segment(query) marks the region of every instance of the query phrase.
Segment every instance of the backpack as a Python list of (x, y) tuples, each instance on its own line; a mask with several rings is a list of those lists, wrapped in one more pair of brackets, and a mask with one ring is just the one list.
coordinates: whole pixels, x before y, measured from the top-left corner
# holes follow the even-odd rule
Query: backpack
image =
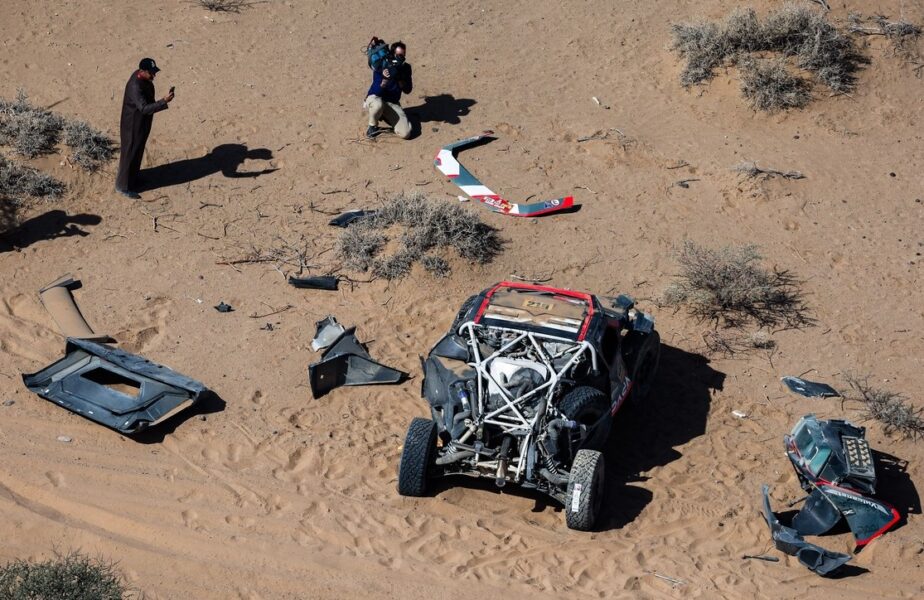
[(390, 56), (390, 51), (387, 42), (376, 37), (373, 37), (367, 47), (366, 52), (369, 67), (375, 71), (380, 71), (387, 66), (387, 61)]

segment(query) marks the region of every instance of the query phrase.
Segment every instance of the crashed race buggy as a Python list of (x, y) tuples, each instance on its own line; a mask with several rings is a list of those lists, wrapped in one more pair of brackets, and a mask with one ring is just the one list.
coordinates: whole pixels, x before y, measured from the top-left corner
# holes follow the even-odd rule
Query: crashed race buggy
[(633, 301), (626, 296), (604, 300), (586, 293), (504, 281), (466, 300), (447, 335), (438, 341), (423, 364), (422, 394), (429, 402), (433, 419), (414, 418), (408, 430), (399, 467), (398, 492), (406, 496), (425, 496), (431, 478), (457, 474), (493, 478), (499, 488), (509, 482), (545, 493), (563, 504), (569, 529), (593, 530), (601, 509), (604, 492), (604, 458), (601, 452), (609, 435), (613, 417), (626, 401), (639, 402), (648, 395), (660, 355), (660, 341), (651, 316), (635, 310)]

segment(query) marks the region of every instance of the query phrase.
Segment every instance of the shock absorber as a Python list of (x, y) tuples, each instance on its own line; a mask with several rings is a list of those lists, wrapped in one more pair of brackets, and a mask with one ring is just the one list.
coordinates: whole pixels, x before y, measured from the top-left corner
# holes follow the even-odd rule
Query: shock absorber
[(512, 440), (511, 436), (508, 435), (503, 438), (498, 456), (498, 465), (496, 475), (495, 483), (498, 488), (502, 488), (506, 483), (508, 456)]

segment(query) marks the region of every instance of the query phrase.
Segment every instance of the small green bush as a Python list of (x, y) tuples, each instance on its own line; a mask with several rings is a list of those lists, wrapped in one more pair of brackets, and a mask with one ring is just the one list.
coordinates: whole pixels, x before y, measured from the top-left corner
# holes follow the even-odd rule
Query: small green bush
[(30, 562), (17, 560), (0, 567), (0, 599), (5, 600), (122, 600), (125, 596), (125, 588), (122, 578), (113, 565), (77, 552), (73, 552), (42, 562)]

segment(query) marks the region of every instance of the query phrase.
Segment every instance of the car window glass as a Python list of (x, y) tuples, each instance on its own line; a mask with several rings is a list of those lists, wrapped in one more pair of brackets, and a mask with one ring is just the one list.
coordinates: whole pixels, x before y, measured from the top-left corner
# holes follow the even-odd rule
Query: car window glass
[(830, 448), (819, 448), (812, 458), (808, 468), (813, 473), (817, 474), (823, 468), (831, 453)]

